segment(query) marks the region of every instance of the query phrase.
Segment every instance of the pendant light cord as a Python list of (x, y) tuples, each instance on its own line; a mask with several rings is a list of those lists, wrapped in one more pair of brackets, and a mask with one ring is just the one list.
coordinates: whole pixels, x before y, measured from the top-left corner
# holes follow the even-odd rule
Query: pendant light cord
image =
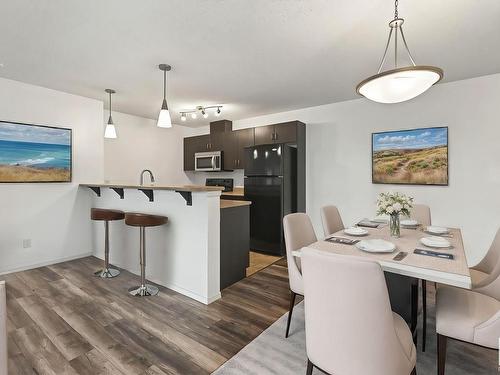
[(109, 93), (109, 115), (111, 118), (111, 110), (112, 102), (111, 95), (112, 95), (110, 91)]
[(398, 17), (398, 0), (395, 0), (395, 12), (394, 19), (397, 19)]
[(164, 75), (164, 85), (163, 89), (165, 90), (163, 90), (164, 94), (164, 101), (166, 98), (166, 70), (163, 71)]

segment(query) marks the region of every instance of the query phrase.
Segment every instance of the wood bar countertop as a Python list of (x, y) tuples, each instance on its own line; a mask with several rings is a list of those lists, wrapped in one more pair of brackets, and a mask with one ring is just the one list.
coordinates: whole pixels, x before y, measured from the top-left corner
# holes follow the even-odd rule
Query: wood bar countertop
[(234, 200), (221, 199), (220, 202), (220, 207), (221, 209), (246, 206), (252, 205), (250, 201)]
[(101, 184), (80, 184), (80, 186), (89, 187), (113, 188), (126, 189), (139, 189), (162, 190), (178, 191), (187, 192), (199, 192), (222, 191), (223, 187), (214, 186), (192, 185), (143, 185), (121, 184), (117, 184), (103, 183)]
[(222, 195), (227, 196), (231, 196), (244, 197), (244, 187), (234, 187), (233, 191), (224, 192), (223, 190)]

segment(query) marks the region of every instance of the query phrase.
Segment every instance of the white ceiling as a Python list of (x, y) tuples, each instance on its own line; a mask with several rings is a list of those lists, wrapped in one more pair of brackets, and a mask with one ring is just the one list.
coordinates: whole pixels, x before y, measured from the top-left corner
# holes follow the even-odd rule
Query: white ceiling
[[(174, 66), (168, 77), (168, 99), (174, 122), (179, 122), (178, 111), (201, 105), (221, 104), (225, 107), (223, 117), (234, 120), (264, 114), (329, 103), (355, 98), (355, 84), (376, 72), (389, 30), (387, 24), (393, 14), (393, 2), (388, 0), (343, 1), (339, 0), (176, 0), (0, 0), (0, 76), (102, 100), (106, 99), (105, 88), (115, 88), (114, 110), (151, 118), (156, 118), (162, 99), (162, 74), (157, 68), (158, 63), (168, 63)], [(445, 72), (445, 82), (500, 72), (500, 0), (400, 0), (400, 16), (405, 18), (405, 34), (416, 63), (441, 66)], [(200, 126), (208, 121), (188, 121), (185, 125)]]

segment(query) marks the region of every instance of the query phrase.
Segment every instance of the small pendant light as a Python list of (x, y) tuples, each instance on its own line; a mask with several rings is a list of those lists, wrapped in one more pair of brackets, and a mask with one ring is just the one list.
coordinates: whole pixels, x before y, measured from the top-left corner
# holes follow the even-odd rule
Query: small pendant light
[(112, 139), (116, 139), (117, 137), (116, 129), (114, 124), (113, 121), (111, 113), (112, 108), (110, 107), (112, 106), (111, 95), (115, 93), (116, 91), (112, 89), (105, 89), (105, 92), (109, 94), (109, 116), (107, 124), (105, 130), (104, 137), (107, 138)]
[[(402, 26), (405, 20), (398, 17), (398, 0), (395, 0), (395, 15), (393, 20), (389, 23), (390, 31), (383, 57), (379, 66), (377, 74), (370, 77), (359, 83), (356, 88), (357, 93), (373, 101), (381, 103), (397, 103), (409, 100), (425, 92), (433, 85), (441, 80), (444, 74), (442, 69), (432, 66), (420, 65), (416, 65), (407, 45)], [(402, 41), (412, 65), (403, 67), (398, 67), (398, 32), (401, 36)], [(386, 60), (387, 52), (394, 32), (394, 69), (382, 71), (383, 66)]]
[(164, 77), (163, 94), (163, 101), (161, 109), (158, 118), (157, 126), (163, 128), (168, 128), (172, 127), (171, 119), (166, 99), (166, 73), (171, 70), (171, 66), (166, 64), (160, 64), (159, 67), (160, 70), (163, 71)]

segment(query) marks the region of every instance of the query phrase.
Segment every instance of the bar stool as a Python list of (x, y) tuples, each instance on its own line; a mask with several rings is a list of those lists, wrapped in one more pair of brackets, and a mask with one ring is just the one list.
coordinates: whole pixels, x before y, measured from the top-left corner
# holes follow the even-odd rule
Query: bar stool
[(91, 220), (104, 221), (105, 225), (105, 252), (104, 269), (98, 271), (94, 273), (94, 275), (103, 278), (112, 278), (117, 276), (121, 273), (118, 269), (110, 268), (109, 261), (109, 221), (123, 220), (125, 216), (124, 212), (117, 210), (95, 208), (91, 208)]
[(159, 293), (159, 289), (155, 286), (146, 283), (146, 275), (145, 271), (146, 265), (146, 247), (145, 228), (150, 227), (159, 226), (168, 223), (168, 217), (162, 216), (139, 213), (125, 213), (125, 221), (126, 225), (138, 227), (140, 228), (140, 254), (141, 276), (141, 285), (128, 289), (128, 291), (131, 295), (138, 296), (147, 296), (156, 295)]

